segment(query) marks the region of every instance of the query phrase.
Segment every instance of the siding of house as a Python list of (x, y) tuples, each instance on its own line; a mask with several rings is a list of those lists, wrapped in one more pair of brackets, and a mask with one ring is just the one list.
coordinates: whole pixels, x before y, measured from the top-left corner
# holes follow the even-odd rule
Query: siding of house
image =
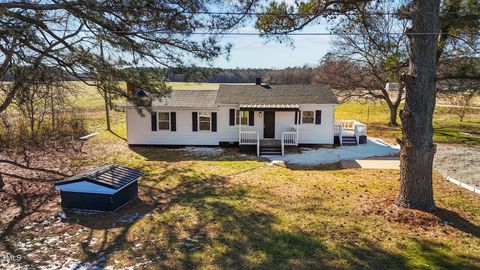
[[(127, 122), (127, 140), (128, 144), (139, 145), (210, 145), (217, 145), (221, 142), (238, 142), (239, 133), (237, 125), (233, 126), (229, 126), (229, 109), (239, 109), (232, 106), (222, 105), (217, 108), (208, 109), (176, 108), (171, 108), (165, 107), (161, 110), (154, 110), (160, 112), (176, 112), (176, 132), (163, 130), (151, 131), (151, 114), (147, 111), (143, 109), (143, 117), (133, 108), (126, 108)], [(335, 104), (300, 104), (300, 110), (322, 110), (322, 122), (320, 125), (312, 124), (300, 124), (300, 128), (299, 143), (308, 144), (333, 144), (334, 130), (334, 116)], [(205, 131), (192, 132), (192, 112), (217, 112), (217, 132)], [(276, 112), (275, 119), (275, 139), (281, 139), (281, 133), (295, 126), (295, 112)], [(242, 131), (257, 131), (261, 139), (263, 138), (263, 113), (260, 117), (260, 112), (254, 112), (254, 126), (242, 125)]]
[(321, 124), (300, 124), (299, 133), (299, 144), (333, 144), (334, 137), (334, 133), (335, 105), (331, 104), (320, 105), (314, 104), (303, 104), (299, 106), (301, 111), (309, 111), (322, 110), (322, 115)]

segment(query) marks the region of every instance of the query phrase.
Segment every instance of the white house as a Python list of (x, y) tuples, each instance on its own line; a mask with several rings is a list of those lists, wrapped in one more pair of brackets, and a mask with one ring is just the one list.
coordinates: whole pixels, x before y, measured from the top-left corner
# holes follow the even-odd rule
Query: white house
[[(283, 154), (284, 146), (291, 145), (296, 146), (300, 144), (333, 145), (335, 136), (339, 136), (339, 128), (335, 126), (335, 108), (339, 103), (336, 97), (328, 85), (267, 85), (258, 83), (250, 85), (220, 85), (219, 90), (180, 90), (172, 91), (169, 96), (159, 101), (153, 101), (151, 111), (142, 108), (142, 113), (132, 106), (126, 106), (127, 126), (127, 141), (129, 145), (191, 145), (214, 146), (230, 144), (234, 145), (239, 144), (241, 151), (251, 151), (260, 154)], [(354, 143), (361, 143), (360, 135)]]

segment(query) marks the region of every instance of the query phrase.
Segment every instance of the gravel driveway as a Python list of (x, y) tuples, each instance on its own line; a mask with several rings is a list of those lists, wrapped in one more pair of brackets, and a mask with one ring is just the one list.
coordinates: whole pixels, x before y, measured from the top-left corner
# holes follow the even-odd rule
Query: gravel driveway
[(437, 150), (434, 161), (434, 168), (440, 172), (446, 177), (451, 177), (468, 184), (475, 185), (480, 188), (480, 148), (461, 146), (457, 145), (437, 144)]

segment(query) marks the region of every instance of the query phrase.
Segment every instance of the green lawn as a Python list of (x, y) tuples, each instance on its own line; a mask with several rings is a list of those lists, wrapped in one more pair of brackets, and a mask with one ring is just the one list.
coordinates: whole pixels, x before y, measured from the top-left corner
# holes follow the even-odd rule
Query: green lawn
[[(86, 143), (84, 151), (95, 154), (88, 160), (77, 160), (78, 164), (107, 164), (113, 162), (141, 169), (145, 174), (140, 183), (141, 200), (114, 214), (107, 214), (102, 217), (79, 217), (79, 223), (88, 228), (88, 234), (81, 235), (76, 240), (85, 243), (72, 254), (86, 260), (94, 260), (101, 254), (106, 255), (106, 264), (121, 268), (145, 262), (141, 267), (155, 269), (458, 269), (480, 269), (480, 255), (477, 250), (480, 245), (480, 197), (446, 182), (436, 173), (434, 184), (436, 201), (439, 208), (434, 214), (396, 208), (393, 204), (398, 190), (398, 170), (341, 170), (330, 167), (269, 166), (267, 162), (251, 157), (239, 156), (234, 149), (227, 150), (223, 155), (215, 156), (194, 155), (184, 151), (145, 147), (127, 148), (124, 141), (124, 123), (116, 122), (114, 129), (116, 135), (105, 132)], [(120, 224), (115, 220), (133, 213), (141, 213), (140, 218), (130, 224)], [(443, 221), (449, 221), (451, 225), (443, 225)]]
[[(435, 110), (433, 123), (434, 129), (434, 140), (439, 143), (457, 143), (471, 145), (480, 145), (480, 135), (472, 135), (467, 132), (480, 131), (480, 110), (470, 110), (462, 123), (458, 116), (451, 112), (451, 109), (447, 108), (437, 107)], [(353, 119), (368, 124), (368, 136), (383, 138), (390, 142), (394, 142), (396, 138), (401, 138), (401, 131), (400, 127), (392, 127), (387, 125), (389, 118), (389, 113), (388, 106), (383, 103), (366, 103), (350, 102), (339, 105), (336, 111), (336, 119)], [(398, 117), (398, 123), (401, 124), (400, 118)]]

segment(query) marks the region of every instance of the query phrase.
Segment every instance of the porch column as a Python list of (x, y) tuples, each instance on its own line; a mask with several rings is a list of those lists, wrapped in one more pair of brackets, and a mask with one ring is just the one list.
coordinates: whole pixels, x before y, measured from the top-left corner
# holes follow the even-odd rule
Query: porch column
[(299, 130), (301, 117), (301, 113), (302, 112), (298, 111), (298, 118), (296, 122), (297, 123), (296, 126), (296, 131), (297, 135), (296, 142), (296, 146), (298, 146), (299, 138)]
[[(239, 122), (238, 127), (239, 125), (239, 146), (241, 143), (241, 115), (242, 111), (240, 109), (238, 112)], [(237, 118), (237, 116), (236, 114), (235, 117), (235, 123)]]

